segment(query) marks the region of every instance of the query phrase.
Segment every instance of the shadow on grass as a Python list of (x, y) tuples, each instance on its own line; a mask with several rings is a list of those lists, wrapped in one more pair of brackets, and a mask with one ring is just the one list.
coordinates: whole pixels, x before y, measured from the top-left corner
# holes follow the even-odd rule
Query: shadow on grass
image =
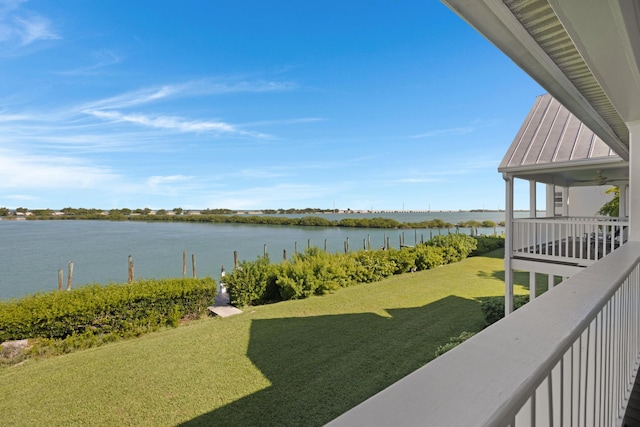
[(437, 347), (464, 331), (479, 331), (484, 324), (478, 301), (450, 296), (425, 306), (414, 308), (388, 310), (389, 318), (370, 313), (311, 317), (256, 320), (252, 322), (247, 355), (271, 383), (271, 386), (218, 409), (186, 422), (182, 426), (221, 425), (302, 425), (307, 426), (322, 425), (430, 361)]
[[(519, 286), (529, 291), (530, 287), (530, 279), (529, 272), (525, 271), (514, 271), (513, 278), (513, 282), (514, 286)], [(540, 295), (548, 290), (548, 278), (547, 274), (537, 273), (536, 276), (536, 295)], [(484, 271), (480, 271), (477, 276), (481, 278), (496, 279), (504, 282), (505, 278), (505, 274), (504, 270), (495, 270), (490, 273)], [(562, 278), (560, 277), (555, 277), (554, 284), (555, 285), (561, 284)]]

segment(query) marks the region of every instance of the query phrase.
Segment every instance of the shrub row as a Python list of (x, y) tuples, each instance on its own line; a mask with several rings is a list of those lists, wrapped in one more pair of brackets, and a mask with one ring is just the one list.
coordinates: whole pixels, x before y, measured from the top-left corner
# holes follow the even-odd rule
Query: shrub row
[[(299, 217), (292, 217), (261, 215), (246, 215), (213, 213), (205, 213), (198, 215), (172, 215), (150, 214), (126, 215), (116, 212), (110, 212), (108, 216), (103, 215), (101, 219), (113, 219), (117, 220), (126, 219), (133, 221), (189, 222), (254, 224), (263, 225), (308, 226), (366, 228), (397, 229), (418, 229), (422, 228), (431, 229), (476, 228), (480, 227), (491, 228), (497, 225), (503, 225), (504, 222), (496, 223), (488, 220), (480, 222), (475, 220), (460, 222), (456, 224), (449, 223), (437, 218), (430, 220), (418, 222), (400, 222), (394, 219), (381, 217), (369, 218), (345, 218), (338, 220), (332, 220), (322, 217), (312, 215)], [(65, 219), (64, 216), (51, 216), (50, 219)], [(43, 219), (43, 217), (36, 217), (32, 215), (29, 219)], [(74, 219), (82, 219), (82, 217), (74, 216)]]
[(499, 236), (494, 235), (490, 236), (480, 236), (476, 237), (477, 243), (477, 248), (469, 256), (474, 256), (489, 252), (500, 248), (504, 248), (505, 244), (504, 236)]
[(152, 331), (164, 326), (177, 326), (181, 318), (188, 317), (198, 317), (203, 313), (207, 306), (212, 304), (216, 293), (216, 283), (214, 279), (208, 278), (199, 279), (177, 278), (178, 279), (144, 280), (129, 284), (91, 285), (78, 288), (70, 292), (40, 293), (15, 300), (0, 302), (0, 342), (35, 337), (57, 339), (62, 339), (72, 336), (110, 335), (119, 336), (133, 336)]
[[(254, 261), (242, 261), (238, 268), (224, 278), (232, 304), (239, 306), (257, 305), (278, 301), (303, 298), (332, 292), (340, 288), (360, 283), (368, 283), (380, 280), (391, 275), (434, 268), (445, 264), (459, 261), (474, 253), (479, 254), (478, 247), (479, 239), (465, 235), (451, 234), (452, 235), (437, 236), (425, 243), (411, 248), (365, 251), (359, 251), (347, 254), (327, 253), (315, 247), (307, 249), (304, 253), (295, 255), (292, 259), (278, 264), (271, 264), (269, 258), (260, 257)], [(482, 243), (483, 249), (493, 245)]]
[[(495, 297), (486, 299), (481, 302), (481, 307), (487, 326), (492, 324), (503, 318), (505, 315), (504, 297)], [(519, 308), (528, 302), (530, 298), (529, 295), (514, 295), (513, 301), (515, 310)]]

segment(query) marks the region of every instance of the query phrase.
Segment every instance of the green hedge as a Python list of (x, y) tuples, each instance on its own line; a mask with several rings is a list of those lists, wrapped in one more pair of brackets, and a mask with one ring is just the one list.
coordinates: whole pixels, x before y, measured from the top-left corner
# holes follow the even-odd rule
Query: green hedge
[(380, 280), (391, 275), (434, 268), (447, 263), (456, 262), (474, 253), (478, 253), (478, 238), (462, 235), (453, 234), (435, 237), (427, 243), (401, 249), (362, 251), (347, 254), (335, 253), (327, 253), (315, 247), (307, 249), (305, 253), (296, 255), (290, 260), (277, 264), (271, 264), (268, 258), (259, 257), (255, 262), (245, 261), (224, 279), (229, 291), (231, 304), (240, 306), (253, 305), (282, 300), (298, 299), (333, 292), (338, 289), (360, 283), (368, 283)]
[(43, 338), (62, 339), (77, 335), (89, 335), (112, 334), (116, 336), (129, 336), (155, 330), (163, 326), (177, 326), (179, 320), (185, 317), (197, 317), (204, 312), (207, 306), (212, 304), (216, 293), (216, 281), (211, 278), (196, 279), (178, 278), (179, 279), (143, 280), (129, 284), (89, 285), (66, 292), (41, 293), (15, 300), (0, 302), (0, 341), (39, 337)]
[(477, 248), (472, 252), (471, 252), (470, 256), (474, 256), (489, 252), (500, 248), (504, 248), (505, 244), (504, 236), (497, 236), (493, 235), (491, 236), (480, 236), (476, 237), (477, 243)]
[[(505, 300), (504, 297), (495, 297), (486, 299), (481, 302), (481, 308), (487, 325), (490, 325), (505, 317), (505, 308), (504, 304)], [(529, 302), (530, 296), (528, 295), (513, 295), (514, 311)]]

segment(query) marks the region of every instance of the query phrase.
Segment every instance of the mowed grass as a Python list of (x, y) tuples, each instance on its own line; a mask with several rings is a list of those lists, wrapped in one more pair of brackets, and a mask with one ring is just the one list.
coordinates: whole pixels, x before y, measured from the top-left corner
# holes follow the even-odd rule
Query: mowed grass
[[(207, 318), (180, 327), (93, 349), (0, 370), (0, 412), (3, 425), (87, 426), (124, 425), (222, 425), (227, 426), (322, 425), (431, 360), (437, 347), (464, 331), (478, 331), (484, 326), (479, 301), (504, 294), (502, 250), (432, 270), (395, 276), (381, 282), (351, 287), (326, 296), (246, 308), (244, 313), (230, 318)], [(529, 275), (521, 275), (516, 278), (525, 283)]]

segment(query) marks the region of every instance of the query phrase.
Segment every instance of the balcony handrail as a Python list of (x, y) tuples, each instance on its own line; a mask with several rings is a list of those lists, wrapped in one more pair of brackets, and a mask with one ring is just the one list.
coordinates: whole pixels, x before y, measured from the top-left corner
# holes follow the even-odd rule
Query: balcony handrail
[(525, 218), (514, 218), (512, 222), (523, 223), (548, 222), (559, 223), (573, 223), (580, 222), (591, 223), (595, 222), (599, 224), (602, 223), (606, 224), (611, 223), (617, 224), (622, 223), (627, 223), (628, 225), (629, 219), (626, 217), (616, 217), (594, 216), (592, 217), (547, 217)]
[[(373, 425), (485, 426), (545, 425), (564, 425), (565, 418), (577, 417), (570, 425), (592, 425), (582, 418), (593, 416), (601, 419), (595, 425), (614, 425), (622, 416), (637, 368), (640, 345), (637, 335), (640, 316), (640, 241), (627, 244), (493, 325), (332, 421), (330, 426)], [(591, 398), (596, 406), (600, 396), (588, 388), (598, 383), (604, 389), (606, 408), (587, 408)], [(601, 345), (620, 342), (621, 347), (612, 358), (597, 348), (599, 339)], [(614, 327), (618, 312), (632, 316), (631, 321), (611, 331), (604, 332), (604, 325)], [(579, 361), (576, 379), (571, 375), (566, 385), (565, 359), (575, 363), (576, 356)], [(585, 377), (576, 393), (565, 400), (565, 396), (581, 376), (584, 368)], [(590, 369), (614, 369), (613, 373), (601, 371), (590, 378)], [(588, 352), (593, 345), (595, 354), (590, 361)], [(617, 336), (623, 331), (628, 331), (630, 336)], [(587, 351), (583, 368), (582, 351)], [(620, 378), (611, 385), (614, 375)], [(536, 395), (543, 396), (536, 403)]]
[(513, 257), (521, 257), (541, 260), (574, 263), (584, 266), (591, 264), (624, 244), (627, 240), (629, 223), (628, 218), (594, 217), (574, 218), (534, 218), (518, 219), (513, 221), (511, 247), (506, 253), (511, 253)]

